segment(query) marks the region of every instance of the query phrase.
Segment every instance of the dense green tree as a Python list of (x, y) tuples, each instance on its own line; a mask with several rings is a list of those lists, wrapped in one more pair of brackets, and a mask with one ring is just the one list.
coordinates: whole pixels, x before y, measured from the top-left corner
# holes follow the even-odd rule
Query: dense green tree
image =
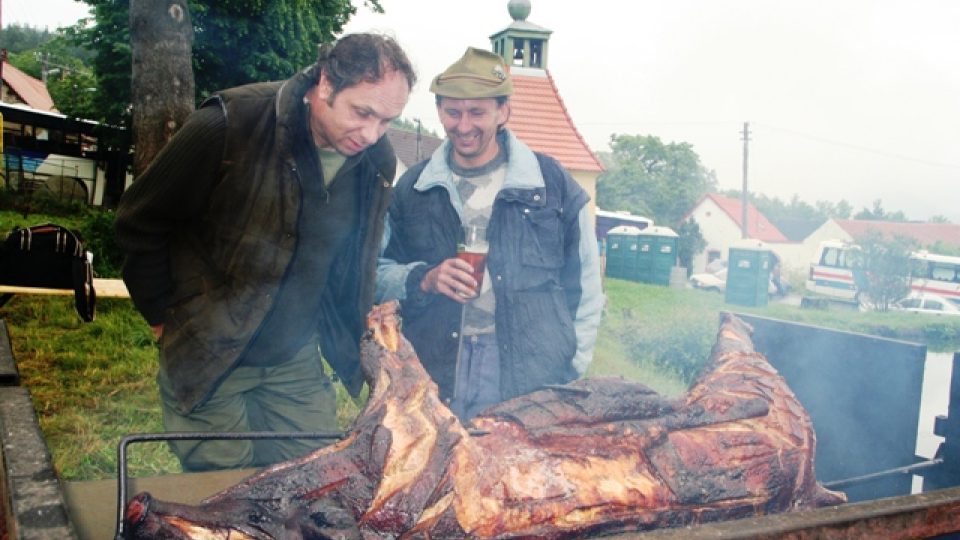
[(861, 302), (865, 300), (877, 311), (887, 311), (892, 303), (906, 296), (910, 290), (909, 280), (911, 264), (909, 258), (911, 253), (917, 246), (914, 240), (903, 237), (885, 238), (878, 232), (873, 230), (856, 239), (861, 250), (863, 278), (858, 285), (864, 298), (860, 298)]
[(688, 277), (692, 274), (692, 264), (694, 257), (703, 251), (706, 246), (706, 241), (702, 235), (699, 225), (695, 220), (691, 218), (682, 222), (677, 226), (676, 231), (679, 237), (678, 240), (677, 255), (680, 266), (686, 268)]
[(611, 142), (614, 166), (598, 177), (597, 198), (598, 206), (608, 210), (627, 210), (633, 213), (652, 217), (656, 222), (676, 227), (684, 216), (701, 196), (716, 189), (715, 173), (705, 168), (689, 143), (663, 143), (657, 136), (625, 135), (612, 135)]
[[(298, 69), (315, 61), (318, 44), (334, 40), (355, 10), (349, 0), (219, 0), (213, 3), (190, 0), (188, 4), (195, 32), (193, 62), (197, 99), (202, 99), (216, 90), (253, 81), (274, 80), (289, 77)], [(128, 125), (131, 100), (131, 55), (129, 21), (129, 0), (82, 0), (91, 6), (91, 18), (67, 30), (75, 44), (91, 48), (94, 52), (93, 68), (99, 83), (97, 106), (102, 113), (100, 119), (116, 125)], [(364, 4), (372, 10), (383, 12), (378, 0), (365, 0)]]
[(36, 49), (43, 44), (51, 40), (55, 35), (47, 29), (41, 29), (26, 25), (14, 23), (0, 30), (0, 47), (7, 49), (8, 53), (15, 54)]

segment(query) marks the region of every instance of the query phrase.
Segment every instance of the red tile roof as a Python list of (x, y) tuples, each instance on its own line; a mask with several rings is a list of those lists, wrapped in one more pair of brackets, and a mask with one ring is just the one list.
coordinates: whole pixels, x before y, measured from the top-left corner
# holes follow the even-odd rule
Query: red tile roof
[(433, 153), (442, 143), (443, 139), (422, 132), (418, 146), (417, 133), (390, 127), (386, 134), (393, 147), (396, 154), (403, 164), (408, 168), (422, 160), (430, 157)]
[(53, 101), (43, 82), (28, 75), (13, 66), (7, 62), (3, 62), (2, 66), (3, 76), (3, 81), (10, 89), (23, 103), (33, 108), (46, 111), (56, 111)]
[[(749, 238), (769, 242), (786, 243), (790, 240), (753, 205), (748, 202), (747, 211), (747, 231)], [(706, 199), (711, 200), (733, 220), (737, 226), (742, 228), (742, 207), (741, 200), (713, 193), (705, 195), (695, 206), (699, 206)]]
[(534, 150), (548, 154), (555, 158), (567, 169), (573, 171), (602, 172), (604, 168), (578, 132), (561, 98), (554, 82), (548, 71), (527, 69), (514, 69), (511, 75), (514, 87), (514, 92), (511, 98), (511, 116), (507, 125), (520, 139)]
[(879, 232), (886, 238), (892, 238), (898, 236), (912, 238), (918, 241), (922, 247), (927, 247), (939, 241), (947, 245), (960, 247), (960, 225), (945, 223), (920, 223), (862, 220), (847, 220), (835, 219), (836, 223), (854, 239), (858, 239), (869, 231), (874, 230)]

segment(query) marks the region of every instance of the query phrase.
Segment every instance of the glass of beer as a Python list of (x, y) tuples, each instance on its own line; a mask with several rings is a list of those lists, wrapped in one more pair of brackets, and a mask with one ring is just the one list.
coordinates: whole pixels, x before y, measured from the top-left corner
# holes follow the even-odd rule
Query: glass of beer
[(476, 291), (479, 293), (482, 284), (485, 267), (485, 262), (488, 250), (488, 245), (486, 237), (486, 227), (473, 225), (468, 225), (463, 227), (464, 239), (463, 243), (458, 246), (457, 258), (465, 261), (471, 265), (473, 269), (472, 276), (477, 283)]

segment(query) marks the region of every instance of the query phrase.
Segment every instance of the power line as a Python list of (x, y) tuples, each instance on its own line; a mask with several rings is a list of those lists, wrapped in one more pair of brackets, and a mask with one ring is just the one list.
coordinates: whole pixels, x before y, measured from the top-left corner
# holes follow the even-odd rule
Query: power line
[(780, 131), (786, 133), (799, 137), (827, 144), (844, 147), (864, 152), (880, 155), (885, 157), (903, 160), (931, 166), (955, 169), (960, 169), (960, 164), (952, 164), (932, 161), (913, 157), (850, 143), (834, 140), (789, 129), (760, 123), (760, 126), (776, 131)]
[[(837, 146), (882, 156), (888, 158), (901, 160), (936, 167), (960, 170), (960, 164), (939, 162), (915, 157), (902, 154), (832, 139), (795, 130), (762, 123), (754, 123), (754, 125), (829, 145)], [(728, 126), (740, 123), (733, 121), (693, 121), (659, 122), (631, 121), (613, 122), (577, 122), (577, 126), (636, 126), (640, 125), (645, 127), (654, 126)]]

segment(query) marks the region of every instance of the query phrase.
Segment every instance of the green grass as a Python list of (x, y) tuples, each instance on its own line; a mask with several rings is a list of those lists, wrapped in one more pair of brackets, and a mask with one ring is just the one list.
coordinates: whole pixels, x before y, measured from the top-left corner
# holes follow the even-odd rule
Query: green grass
[[(44, 436), (50, 448), (56, 469), (67, 480), (84, 480), (116, 477), (116, 446), (126, 434), (163, 431), (156, 386), (157, 350), (149, 329), (128, 300), (104, 299), (99, 302), (96, 321), (83, 324), (74, 310), (71, 297), (43, 297), (17, 296), (0, 309), (0, 316), (6, 323), (24, 387), (30, 389)], [(933, 350), (960, 350), (960, 318), (921, 316), (912, 314), (806, 310), (775, 304), (762, 308), (742, 308), (725, 304), (720, 294), (692, 290), (681, 290), (609, 279), (604, 282), (607, 302), (590, 376), (615, 375), (641, 382), (667, 396), (683, 393), (707, 358), (717, 330), (719, 311), (727, 310), (751, 312), (770, 317), (927, 343)], [(128, 472), (135, 477), (180, 471), (177, 460), (161, 442), (131, 445), (128, 455)], [(340, 386), (338, 419), (345, 428), (362, 406), (363, 400), (352, 400)]]

